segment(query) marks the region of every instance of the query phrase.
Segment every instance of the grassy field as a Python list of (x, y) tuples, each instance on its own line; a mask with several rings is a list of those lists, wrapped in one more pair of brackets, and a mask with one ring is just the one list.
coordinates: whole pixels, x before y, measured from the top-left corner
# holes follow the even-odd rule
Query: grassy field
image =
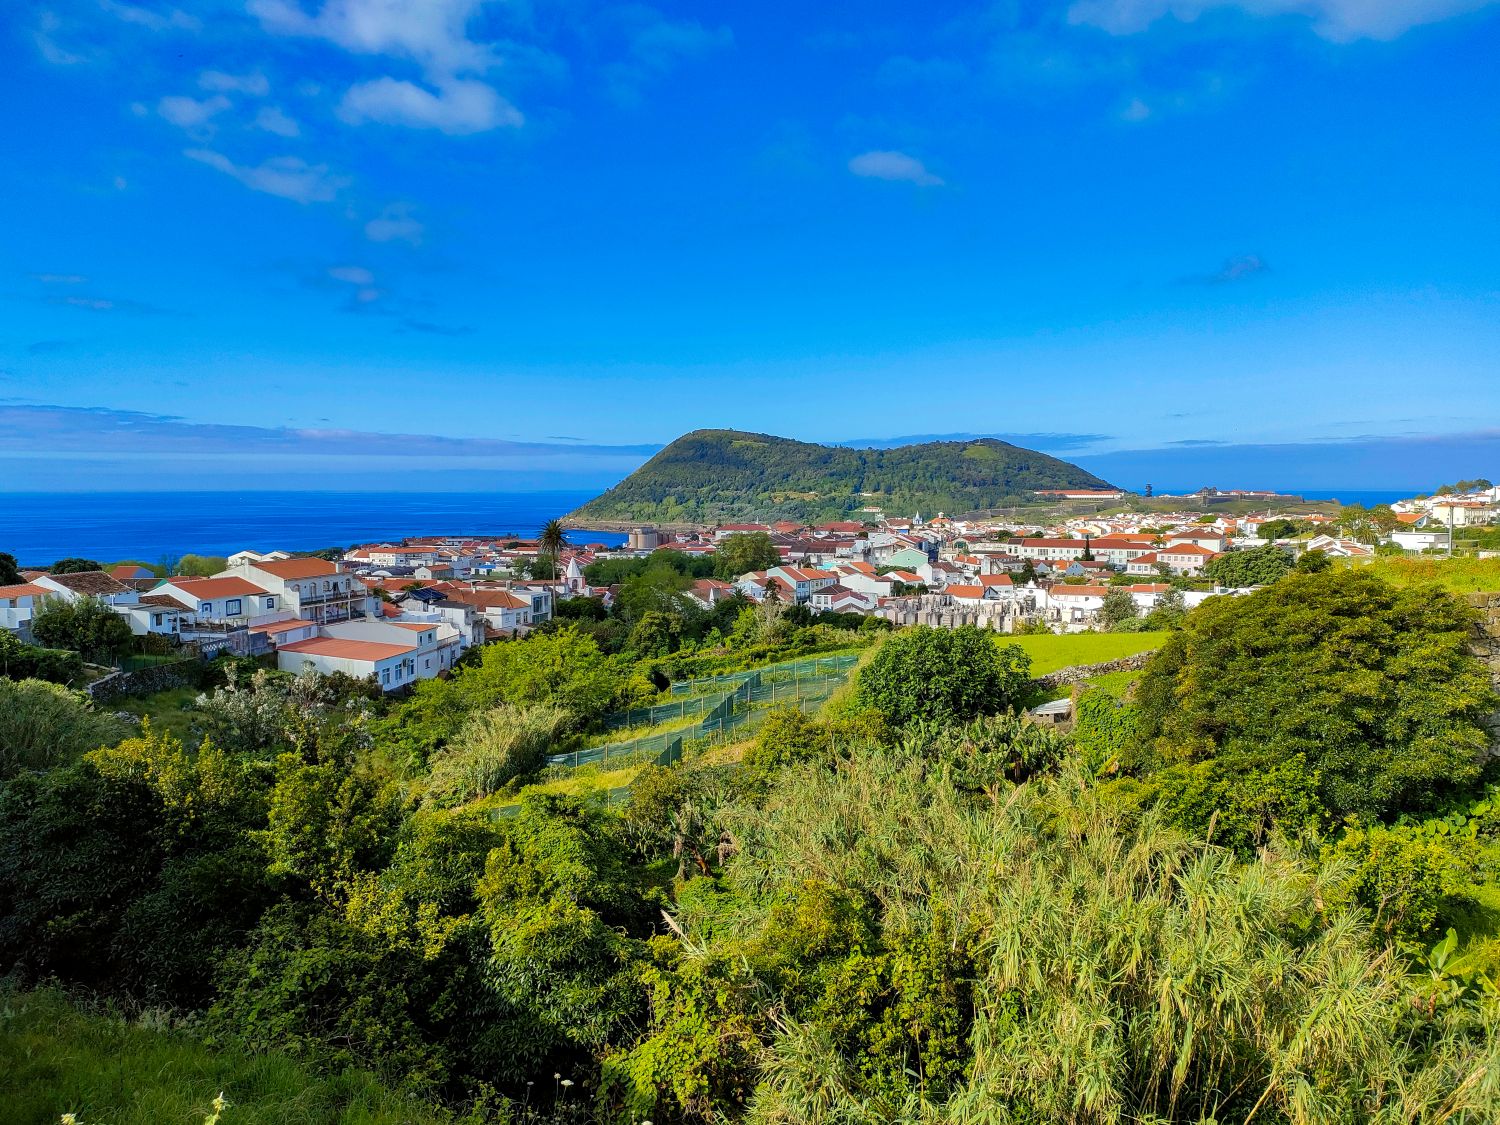
[(1485, 592), (1500, 592), (1500, 559), (1456, 558), (1450, 559), (1424, 558), (1381, 557), (1359, 565), (1367, 567), (1370, 572), (1395, 585), (1404, 586), (1427, 583), (1435, 583), (1456, 593)]
[(1014, 644), (1022, 648), (1032, 657), (1032, 676), (1042, 676), (1063, 668), (1111, 661), (1160, 647), (1169, 634), (1163, 633), (1079, 633), (1058, 635), (1001, 636), (998, 642), (1003, 645)]
[(0, 1118), (10, 1125), (56, 1125), (64, 1113), (75, 1114), (78, 1125), (197, 1125), (205, 1119), (214, 1098), (222, 1091), (229, 1103), (220, 1125), (283, 1125), (290, 1122), (338, 1123), (342, 1125), (434, 1125), (452, 1118), (423, 1111), (413, 1102), (382, 1087), (370, 1074), (353, 1071), (330, 1077), (317, 1077), (283, 1054), (250, 1055), (226, 1048), (210, 1048), (188, 1034), (109, 1016), (83, 1013), (56, 991), (20, 992), (0, 988)]
[(629, 786), (643, 767), (639, 762), (632, 765), (613, 770), (593, 772), (593, 767), (583, 767), (574, 775), (525, 787), (517, 793), (503, 793), (482, 799), (464, 807), (469, 810), (486, 810), (519, 805), (524, 794), (540, 792), (570, 795), (582, 795), (595, 791), (609, 791)]
[(187, 743), (191, 739), (194, 716), (190, 709), (193, 702), (200, 693), (199, 689), (185, 686), (170, 689), (144, 696), (122, 698), (109, 703), (106, 709), (127, 712), (141, 718), (149, 718), (154, 729), (169, 731)]

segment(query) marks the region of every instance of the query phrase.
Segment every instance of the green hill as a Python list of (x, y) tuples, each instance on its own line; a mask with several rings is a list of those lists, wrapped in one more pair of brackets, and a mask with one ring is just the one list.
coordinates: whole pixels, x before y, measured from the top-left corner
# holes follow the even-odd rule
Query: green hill
[(615, 487), (571, 514), (581, 521), (678, 522), (778, 518), (808, 520), (845, 517), (869, 505), (892, 515), (959, 513), (1029, 502), (1037, 489), (1110, 487), (1106, 482), (1076, 465), (995, 439), (933, 442), (882, 449), (828, 446), (732, 430), (697, 430), (677, 439)]

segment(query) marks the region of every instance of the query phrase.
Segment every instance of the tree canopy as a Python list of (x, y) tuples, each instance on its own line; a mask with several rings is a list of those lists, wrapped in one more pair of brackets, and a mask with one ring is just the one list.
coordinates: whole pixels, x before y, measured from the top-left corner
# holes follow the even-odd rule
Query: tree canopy
[(900, 725), (917, 720), (952, 722), (1003, 712), (1018, 703), (1029, 679), (1030, 658), (1019, 646), (998, 647), (992, 632), (969, 625), (953, 629), (918, 627), (890, 636), (858, 677), (859, 698), (883, 713), (893, 724)]
[(1301, 756), (1317, 779), (1323, 802), (1333, 815), (1425, 809), (1478, 778), (1490, 739), (1483, 722), (1495, 703), (1486, 670), (1469, 652), (1472, 611), (1455, 597), (1431, 585), (1396, 588), (1363, 572), (1292, 575), (1250, 596), (1208, 599), (1152, 659), (1137, 687), (1142, 739), (1150, 760), (1165, 763), (1221, 759), (1226, 767), (1248, 770)]
[(1273, 543), (1244, 550), (1222, 553), (1209, 561), (1204, 570), (1205, 575), (1217, 585), (1231, 588), (1270, 585), (1292, 571), (1295, 565), (1290, 555)]

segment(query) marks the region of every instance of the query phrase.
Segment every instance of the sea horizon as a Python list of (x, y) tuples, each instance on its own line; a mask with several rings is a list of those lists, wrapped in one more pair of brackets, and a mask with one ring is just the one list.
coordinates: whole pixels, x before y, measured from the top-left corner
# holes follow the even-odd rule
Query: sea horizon
[[(16, 492), (0, 495), (0, 550), (14, 554), (23, 566), (42, 566), (66, 557), (85, 557), (104, 563), (135, 561), (153, 564), (188, 553), (220, 557), (243, 549), (305, 551), (420, 535), (535, 536), (548, 519), (560, 518), (598, 495), (596, 490), (552, 490), (529, 492), (381, 492), (249, 490), (241, 492), (205, 491), (153, 492)], [(570, 542), (618, 545), (627, 538), (619, 533), (570, 531)]]
[[(0, 551), (12, 553), (24, 566), (44, 566), (66, 557), (87, 557), (107, 564), (125, 560), (154, 563), (189, 553), (218, 556), (244, 549), (303, 551), (418, 535), (534, 536), (548, 519), (564, 516), (599, 495), (597, 490), (544, 490), (521, 492), (382, 492), (295, 490), (204, 491), (18, 492), (0, 494)], [(1305, 499), (1371, 505), (1392, 502), (1422, 490), (1287, 489)], [(598, 531), (571, 531), (570, 541), (615, 546), (625, 542), (624, 534)]]

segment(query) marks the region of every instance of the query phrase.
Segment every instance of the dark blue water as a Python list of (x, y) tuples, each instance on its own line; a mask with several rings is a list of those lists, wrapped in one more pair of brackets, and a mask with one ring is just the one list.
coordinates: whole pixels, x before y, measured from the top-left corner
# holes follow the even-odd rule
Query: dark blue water
[(1394, 491), (1388, 490), (1325, 489), (1288, 489), (1290, 493), (1301, 496), (1308, 500), (1337, 500), (1343, 504), (1359, 504), (1365, 507), (1390, 504), (1399, 500), (1411, 498), (1425, 491), (1430, 492), (1431, 486)]
[[(151, 563), (188, 553), (222, 556), (242, 549), (304, 551), (425, 534), (454, 535), (464, 534), (533, 536), (547, 519), (562, 516), (594, 497), (593, 492), (482, 493), (246, 492), (114, 493), (0, 493), (0, 550), (13, 554), (25, 565), (43, 565), (64, 557), (79, 556), (106, 562), (133, 560)], [(574, 542), (621, 544), (625, 536), (600, 532), (574, 532), (569, 535)]]

